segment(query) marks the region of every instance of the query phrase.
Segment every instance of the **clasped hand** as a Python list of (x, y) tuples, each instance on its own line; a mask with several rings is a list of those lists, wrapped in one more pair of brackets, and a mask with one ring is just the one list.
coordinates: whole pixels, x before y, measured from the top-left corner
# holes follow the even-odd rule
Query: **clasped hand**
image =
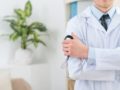
[(75, 33), (72, 33), (72, 35), (73, 39), (65, 40), (64, 40), (62, 44), (63, 50), (65, 56), (72, 56), (77, 58), (84, 59), (88, 58), (88, 47), (80, 41), (80, 40)]

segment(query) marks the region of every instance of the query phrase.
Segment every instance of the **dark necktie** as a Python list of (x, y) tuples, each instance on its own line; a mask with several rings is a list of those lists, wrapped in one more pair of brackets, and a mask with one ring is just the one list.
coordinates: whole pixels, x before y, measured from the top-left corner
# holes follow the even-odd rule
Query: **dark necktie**
[(104, 15), (100, 18), (101, 24), (105, 29), (107, 32), (108, 26), (106, 20), (106, 19), (110, 19), (109, 15), (107, 14), (105, 15)]

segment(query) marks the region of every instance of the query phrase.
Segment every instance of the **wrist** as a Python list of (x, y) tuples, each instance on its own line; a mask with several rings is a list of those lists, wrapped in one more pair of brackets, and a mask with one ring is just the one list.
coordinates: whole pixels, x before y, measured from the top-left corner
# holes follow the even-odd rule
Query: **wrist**
[(80, 55), (80, 58), (83, 59), (87, 59), (88, 57), (89, 48), (85, 46), (83, 49), (83, 50)]
[(85, 49), (84, 58), (87, 59), (88, 57), (89, 48), (87, 46)]

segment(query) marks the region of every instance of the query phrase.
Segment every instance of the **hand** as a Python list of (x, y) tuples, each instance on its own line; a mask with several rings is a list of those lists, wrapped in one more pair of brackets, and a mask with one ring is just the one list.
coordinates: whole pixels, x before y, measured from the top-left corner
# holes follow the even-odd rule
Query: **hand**
[(79, 38), (74, 34), (76, 33), (72, 33), (73, 39), (65, 40), (64, 40), (62, 44), (63, 46), (63, 51), (65, 56), (71, 56), (83, 59), (88, 58), (88, 47), (81, 42)]

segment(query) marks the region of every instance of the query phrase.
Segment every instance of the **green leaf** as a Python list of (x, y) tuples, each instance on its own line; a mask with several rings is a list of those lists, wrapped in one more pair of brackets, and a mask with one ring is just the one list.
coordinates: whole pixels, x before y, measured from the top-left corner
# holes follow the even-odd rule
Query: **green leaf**
[(25, 21), (25, 19), (19, 19), (18, 21), (18, 25), (24, 25)]
[(33, 33), (34, 37), (34, 41), (38, 41), (38, 39), (39, 35), (35, 32)]
[(26, 41), (28, 42), (32, 42), (33, 43), (35, 47), (38, 47), (38, 41), (35, 41), (34, 39), (30, 39)]
[(13, 19), (9, 20), (11, 19), (5, 19), (4, 21), (11, 23), (10, 24), (10, 26), (14, 32), (19, 34), (20, 36), (20, 27), (17, 22)]
[(30, 39), (28, 40), (27, 41), (27, 42), (31, 42), (35, 44), (34, 45), (36, 48), (39, 42), (40, 43), (44, 45), (45, 46), (47, 46), (45, 42), (41, 40), (39, 40), (35, 41), (34, 39)]
[(3, 20), (12, 24), (17, 24), (15, 20), (13, 19), (5, 19)]
[(38, 46), (38, 42), (35, 41), (33, 42), (35, 47), (37, 48)]
[(19, 35), (16, 33), (12, 33), (9, 38), (11, 38), (9, 39), (14, 41), (18, 39)]
[(39, 40), (37, 41), (45, 46), (47, 46), (45, 42), (41, 40)]
[(15, 20), (16, 16), (10, 15), (12, 16), (9, 15), (4, 17), (5, 18), (13, 19), (14, 18)]
[(19, 26), (18, 26), (14, 24), (10, 24), (10, 26), (16, 33), (20, 34), (19, 29), (20, 29)]
[(46, 28), (42, 23), (38, 22), (34, 22), (29, 26), (30, 28), (30, 30), (32, 30), (36, 29), (40, 31), (40, 32), (44, 32), (48, 30)]
[(31, 17), (32, 11), (32, 5), (30, 1), (28, 1), (25, 6), (25, 15), (29, 17), (30, 15)]
[(16, 9), (15, 12), (18, 16), (19, 17), (22, 19), (25, 19), (26, 17), (25, 12), (24, 11), (20, 9)]

